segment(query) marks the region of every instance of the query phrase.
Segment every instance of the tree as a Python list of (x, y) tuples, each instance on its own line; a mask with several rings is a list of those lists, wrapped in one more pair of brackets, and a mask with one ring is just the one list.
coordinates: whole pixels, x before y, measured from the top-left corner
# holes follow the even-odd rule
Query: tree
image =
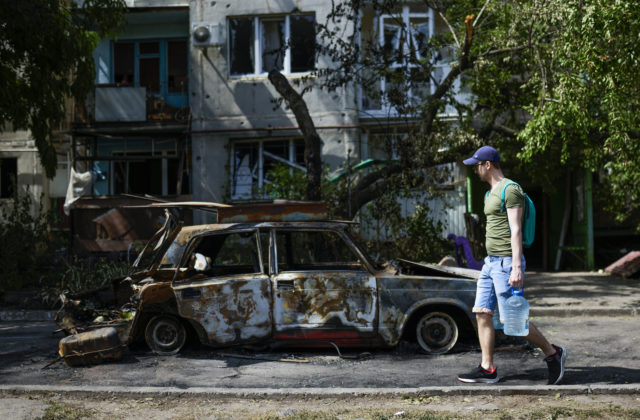
[[(361, 206), (382, 195), (412, 190), (433, 191), (444, 175), (435, 169), (438, 164), (459, 159), (484, 142), (499, 146), (507, 164), (520, 167), (550, 192), (568, 168), (585, 168), (593, 171), (604, 170), (611, 210), (621, 218), (627, 217), (640, 194), (639, 126), (640, 79), (636, 78), (640, 57), (640, 11), (631, 0), (530, 0), (526, 1), (490, 0), (423, 0), (420, 5), (431, 8), (445, 30), (425, 40), (399, 13), (404, 2), (396, 0), (346, 0), (334, 4), (326, 22), (318, 26), (318, 53), (330, 58), (330, 64), (315, 73), (322, 79), (322, 88), (332, 91), (360, 85), (368, 98), (388, 105), (389, 114), (382, 124), (402, 122), (404, 136), (389, 136), (382, 148), (398, 159), (359, 177), (353, 185), (350, 200), (342, 200), (341, 215), (355, 214)], [(382, 46), (377, 36), (366, 36), (363, 22), (366, 16), (390, 16)], [(462, 99), (456, 86), (459, 79), (471, 95)], [(437, 78), (437, 71), (447, 68), (446, 74)], [(386, 80), (386, 89), (380, 89), (380, 79)], [(434, 90), (423, 89), (428, 82), (434, 85)], [(307, 83), (301, 95), (313, 87)], [(449, 68), (440, 66), (448, 60)], [(351, 202), (351, 212), (345, 207)]]
[(95, 70), (92, 54), (100, 38), (111, 34), (120, 23), (125, 7), (123, 0), (88, 0), (81, 2), (66, 0), (9, 0), (3, 2), (0, 8), (0, 94), (0, 121), (6, 122), (13, 129), (30, 129), (48, 178), (55, 177), (56, 155), (52, 140), (52, 132), (65, 118), (65, 100), (70, 97), (83, 102), (93, 85)]

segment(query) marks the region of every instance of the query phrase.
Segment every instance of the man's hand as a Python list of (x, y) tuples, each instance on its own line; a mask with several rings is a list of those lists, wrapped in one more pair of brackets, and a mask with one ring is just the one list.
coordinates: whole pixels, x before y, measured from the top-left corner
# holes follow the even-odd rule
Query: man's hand
[(521, 267), (517, 267), (513, 266), (511, 271), (509, 280), (509, 284), (511, 287), (518, 288), (522, 289), (524, 284), (523, 278), (522, 271)]

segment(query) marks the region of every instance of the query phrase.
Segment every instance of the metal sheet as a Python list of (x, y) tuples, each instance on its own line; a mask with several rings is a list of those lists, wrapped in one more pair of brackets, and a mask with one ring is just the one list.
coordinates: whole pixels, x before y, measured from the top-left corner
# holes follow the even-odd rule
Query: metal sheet
[(294, 202), (290, 203), (280, 203), (258, 204), (236, 206), (218, 209), (218, 223), (237, 223), (261, 221), (302, 221), (325, 220), (327, 219), (328, 212), (326, 203), (320, 202)]
[(370, 277), (366, 273), (349, 271), (335, 272), (327, 271), (325, 272), (293, 272), (280, 274), (274, 278), (274, 320), (276, 332), (289, 331), (293, 329), (315, 329), (333, 331), (338, 335), (342, 334), (344, 329), (358, 330), (362, 333), (375, 333), (375, 323), (377, 298), (375, 277)]
[(252, 342), (270, 337), (272, 321), (270, 306), (270, 300), (271, 290), (269, 278), (265, 275), (248, 275), (229, 278), (214, 278), (192, 281), (174, 286), (180, 316), (197, 322), (204, 328), (210, 345), (221, 345), (238, 344)]

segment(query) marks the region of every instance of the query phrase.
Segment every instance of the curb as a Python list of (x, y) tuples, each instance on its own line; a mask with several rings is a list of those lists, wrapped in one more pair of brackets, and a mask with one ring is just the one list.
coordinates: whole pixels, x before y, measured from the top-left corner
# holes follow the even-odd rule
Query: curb
[(197, 397), (202, 396), (235, 397), (241, 398), (252, 397), (272, 397), (276, 398), (293, 396), (298, 397), (359, 397), (380, 395), (389, 396), (418, 396), (433, 395), (444, 396), (467, 395), (555, 395), (559, 393), (563, 395), (631, 395), (640, 393), (640, 384), (594, 385), (525, 385), (513, 386), (485, 385), (403, 388), (282, 388), (278, 389), (266, 388), (237, 388), (195, 387), (191, 388), (159, 387), (68, 386), (40, 385), (0, 385), (0, 392), (14, 394), (41, 393), (57, 393), (79, 395), (110, 395), (139, 397), (150, 396), (180, 396), (185, 397), (192, 396)]
[(567, 317), (590, 316), (607, 316), (611, 317), (626, 316), (639, 316), (638, 308), (597, 307), (587, 308), (572, 308), (550, 307), (534, 307), (530, 309), (530, 316), (545, 317)]
[(53, 321), (57, 311), (49, 310), (2, 310), (0, 313), (0, 321)]

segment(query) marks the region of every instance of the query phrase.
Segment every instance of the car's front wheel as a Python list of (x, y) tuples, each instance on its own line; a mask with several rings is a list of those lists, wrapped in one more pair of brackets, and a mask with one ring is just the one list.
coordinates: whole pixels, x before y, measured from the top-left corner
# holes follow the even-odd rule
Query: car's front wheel
[(459, 331), (458, 326), (454, 319), (448, 314), (443, 312), (432, 312), (426, 314), (420, 318), (416, 325), (416, 338), (422, 352), (429, 354), (440, 354), (445, 353), (452, 349), (458, 341)]
[(145, 332), (145, 340), (150, 349), (155, 353), (161, 355), (171, 355), (176, 354), (181, 350), (185, 343), (186, 339), (186, 331), (182, 323), (177, 318), (169, 316), (161, 315), (151, 319), (147, 325)]

